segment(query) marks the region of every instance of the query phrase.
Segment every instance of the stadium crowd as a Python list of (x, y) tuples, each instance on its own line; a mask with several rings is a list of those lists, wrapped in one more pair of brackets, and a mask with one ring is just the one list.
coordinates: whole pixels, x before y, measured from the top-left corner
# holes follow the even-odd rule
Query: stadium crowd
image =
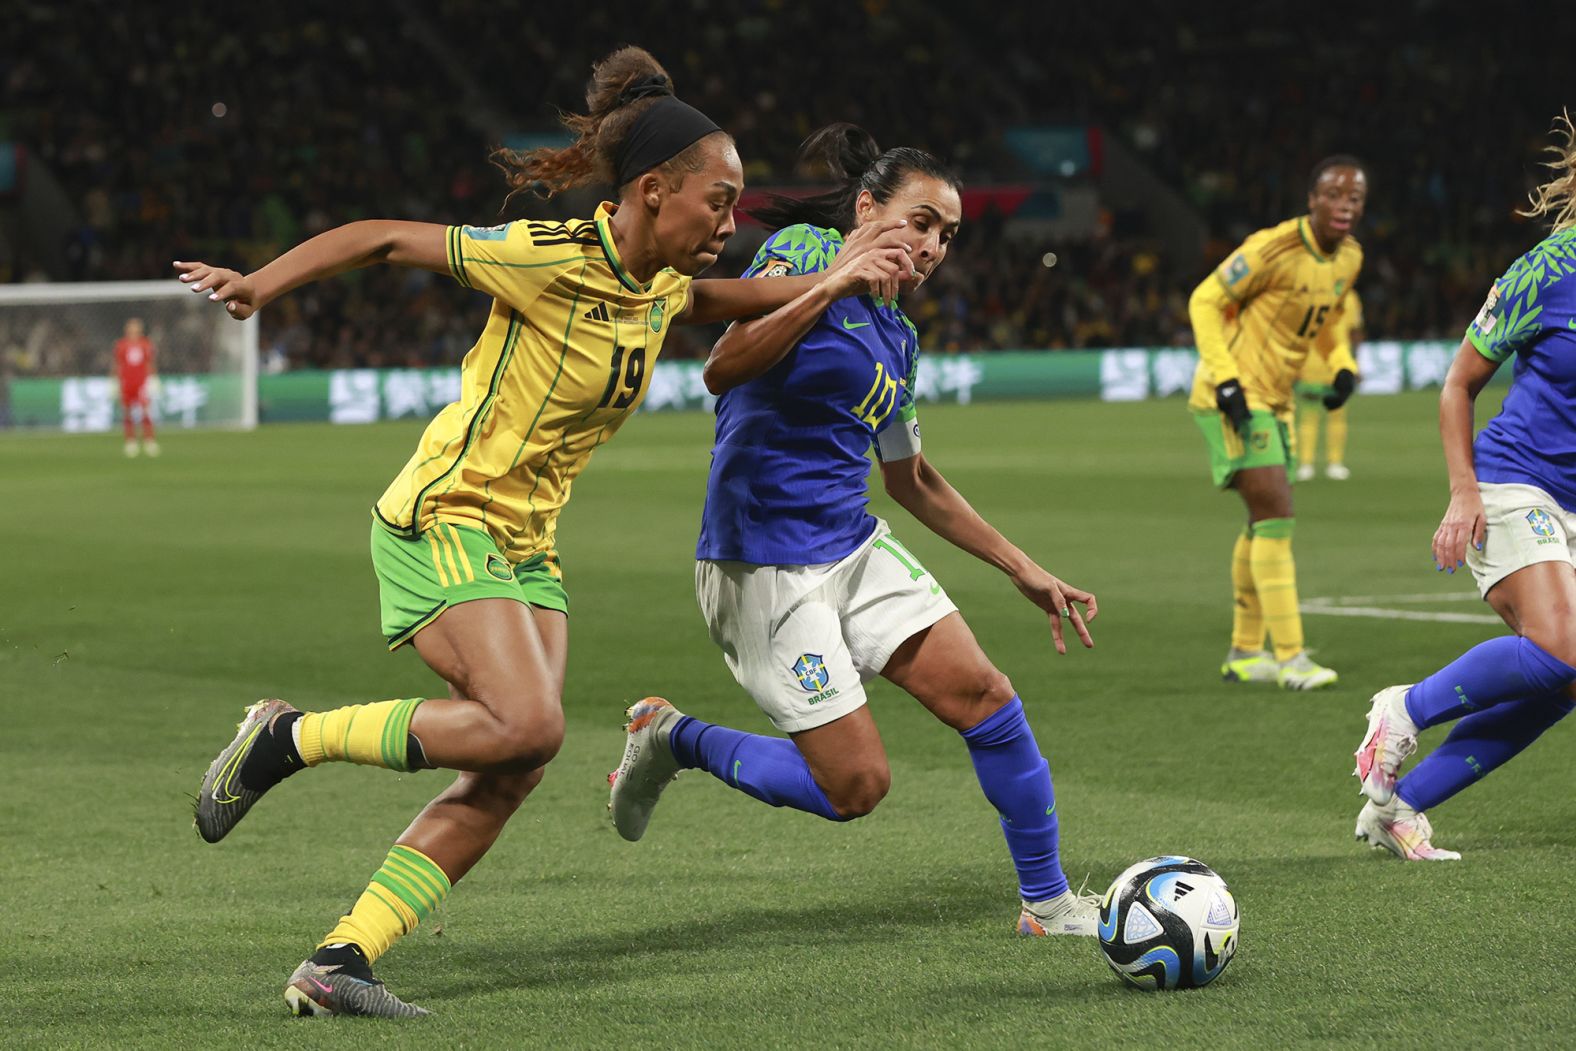
[[(846, 4), (686, 0), (684, 19), (590, 7), (561, 13), (503, 0), (452, 0), (442, 5), (317, 5), (285, 0), (238, 35), (219, 19), (144, 19), (127, 7), (90, 0), (91, 18), (49, 7), (26, 7), (0, 53), (0, 140), (15, 140), (59, 181), (78, 213), (57, 279), (164, 278), (172, 258), (204, 258), (245, 268), (328, 226), (373, 215), (483, 224), (554, 209), (524, 196), (503, 208), (503, 182), (486, 162), (487, 147), (513, 131), (551, 131), (555, 105), (578, 106), (587, 64), (616, 43), (636, 39), (665, 61), (681, 92), (734, 133), (753, 185), (815, 181), (793, 161), (799, 139), (832, 118), (865, 122), (884, 144), (912, 142), (949, 156), (972, 184), (1030, 177), (1001, 137), (1013, 125), (1090, 122), (1106, 127), (1193, 204), (1212, 234), (1198, 258), (1174, 258), (1147, 237), (1102, 232), (1086, 242), (1052, 244), (995, 214), (967, 226), (947, 267), (908, 304), (930, 351), (1190, 344), (1185, 302), (1192, 285), (1245, 234), (1302, 208), (1304, 173), (1324, 152), (1353, 151), (1368, 160), (1372, 182), (1362, 288), (1370, 333), (1394, 339), (1448, 336), (1459, 330), (1500, 268), (1537, 238), (1511, 215), (1535, 170), (1531, 159), (1558, 104), (1556, 35), (1519, 35), (1510, 51), (1491, 46), (1499, 29), (1420, 3), (1433, 16), (1427, 41), (1401, 31), (1407, 13), (1370, 12), (1345, 27), (1350, 61), (1337, 70), (1316, 67), (1289, 16), (1268, 15), (1247, 29), (1225, 12), (1196, 11), (1183, 32), (1149, 0), (1122, 11), (1058, 10), (1055, 39), (1105, 42), (1043, 51), (1022, 42), (1045, 38), (1048, 14), (1037, 5), (1008, 5), (979, 20), (940, 4), (913, 10), (877, 0)], [(263, 343), (272, 361), (292, 367), (452, 364), (469, 348), (483, 304), (439, 276), (375, 270), (312, 286), (263, 312)], [(761, 232), (746, 225), (718, 272), (741, 270)], [(0, 259), (0, 280), (38, 279), (43, 272), (28, 260)], [(711, 334), (694, 331), (669, 344), (668, 354), (703, 354)], [(1467, 78), (1478, 91), (1428, 92), (1427, 86)], [(1243, 92), (1242, 69), (1269, 70)], [(111, 66), (120, 78), (87, 75)]]

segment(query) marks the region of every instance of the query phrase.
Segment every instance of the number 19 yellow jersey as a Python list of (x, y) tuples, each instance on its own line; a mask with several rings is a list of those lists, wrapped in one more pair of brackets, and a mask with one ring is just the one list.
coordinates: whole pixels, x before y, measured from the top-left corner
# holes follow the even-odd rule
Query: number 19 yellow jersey
[(666, 268), (643, 286), (630, 277), (618, 256), (608, 224), (615, 206), (603, 203), (593, 219), (558, 222), (517, 221), (493, 228), (448, 227), (448, 262), (454, 280), (495, 297), (485, 329), (462, 363), (461, 398), (440, 411), (426, 428), (416, 452), (377, 502), (373, 512), (385, 528), (411, 538), (441, 521), (486, 530), (512, 563), (553, 550), (558, 512), (568, 500), (572, 484), (597, 447), (611, 438), (640, 404), (670, 324), (687, 306), (691, 279)]

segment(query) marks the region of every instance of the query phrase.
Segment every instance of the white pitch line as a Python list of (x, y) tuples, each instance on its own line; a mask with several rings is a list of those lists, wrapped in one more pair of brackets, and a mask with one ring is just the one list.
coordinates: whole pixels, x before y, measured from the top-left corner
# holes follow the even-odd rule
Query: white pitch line
[(1306, 614), (1313, 614), (1381, 619), (1433, 622), (1487, 624), (1502, 624), (1501, 617), (1487, 614), (1432, 612), (1398, 609), (1374, 606), (1335, 606), (1307, 603), (1300, 605), (1300, 611)]
[(1390, 603), (1476, 602), (1482, 600), (1474, 590), (1442, 593), (1419, 593), (1369, 596), (1342, 596), (1323, 598), (1314, 598), (1307, 600), (1310, 604), (1345, 606), (1350, 605), (1366, 605)]

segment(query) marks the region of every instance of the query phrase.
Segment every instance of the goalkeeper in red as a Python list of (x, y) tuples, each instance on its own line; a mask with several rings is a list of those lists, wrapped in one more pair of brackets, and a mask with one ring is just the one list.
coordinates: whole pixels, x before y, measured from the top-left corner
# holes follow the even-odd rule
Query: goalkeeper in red
[(1362, 249), (1351, 235), (1363, 212), (1368, 184), (1362, 164), (1354, 157), (1339, 155), (1322, 160), (1310, 174), (1307, 214), (1253, 234), (1191, 294), (1189, 313), (1200, 355), (1189, 406), (1209, 448), (1214, 484), (1235, 490), (1245, 503), (1248, 522), (1236, 541), (1232, 561), (1234, 613), (1231, 647), (1221, 670), (1226, 681), (1275, 682), (1287, 689), (1315, 689), (1336, 682), (1337, 672), (1314, 663), (1305, 649), (1291, 546), (1294, 523), (1290, 471), (1294, 465), (1289, 425), (1293, 414), (1295, 381), (1316, 344), (1335, 375), (1324, 406), (1339, 409), (1356, 387), (1356, 364), (1345, 344), (1317, 341), (1322, 328), (1349, 295), (1361, 269)]

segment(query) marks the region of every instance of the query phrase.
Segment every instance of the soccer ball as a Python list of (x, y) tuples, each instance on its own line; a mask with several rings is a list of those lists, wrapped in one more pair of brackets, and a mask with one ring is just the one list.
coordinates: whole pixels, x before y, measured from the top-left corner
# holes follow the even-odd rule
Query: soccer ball
[(1102, 899), (1098, 932), (1101, 950), (1110, 966), (1126, 983), (1148, 990), (1203, 987), (1220, 975), (1236, 952), (1240, 919), (1237, 904), (1225, 881), (1203, 863), (1183, 856), (1159, 856), (1135, 863), (1116, 878)]

